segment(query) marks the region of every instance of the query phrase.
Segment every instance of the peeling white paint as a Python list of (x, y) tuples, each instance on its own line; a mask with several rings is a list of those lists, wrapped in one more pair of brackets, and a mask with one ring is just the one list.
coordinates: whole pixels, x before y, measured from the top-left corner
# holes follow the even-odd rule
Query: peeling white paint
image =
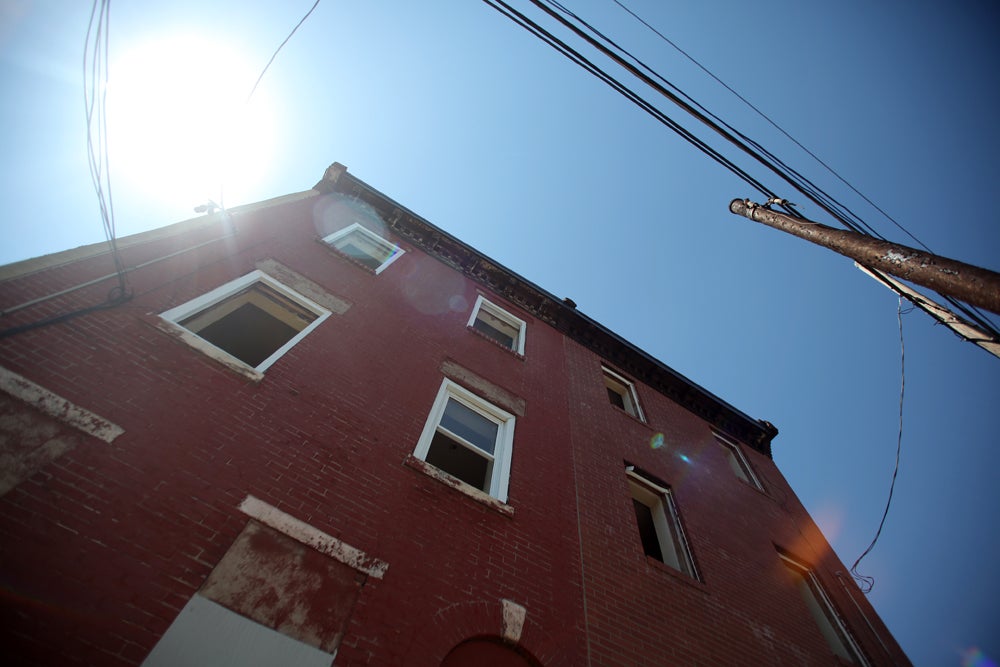
[(179, 339), (186, 344), (229, 368), (255, 382), (259, 382), (264, 379), (264, 374), (241, 361), (183, 327), (169, 320), (160, 317), (156, 322), (156, 326), (163, 331)]
[(83, 432), (109, 443), (125, 432), (123, 428), (95, 414), (77, 406), (68, 400), (5, 368), (0, 367), (0, 389), (45, 413)]
[(408, 455), (404, 462), (404, 464), (417, 470), (442, 483), (503, 514), (512, 517), (514, 513), (514, 508), (483, 491), (463, 481), (412, 455)]
[(527, 613), (525, 607), (510, 600), (501, 599), (503, 623), (502, 635), (504, 639), (513, 643), (517, 643), (520, 639)]
[(252, 518), (318, 551), (376, 579), (382, 579), (388, 567), (388, 563), (367, 555), (362, 551), (343, 542), (253, 496), (248, 495), (239, 506), (240, 510)]

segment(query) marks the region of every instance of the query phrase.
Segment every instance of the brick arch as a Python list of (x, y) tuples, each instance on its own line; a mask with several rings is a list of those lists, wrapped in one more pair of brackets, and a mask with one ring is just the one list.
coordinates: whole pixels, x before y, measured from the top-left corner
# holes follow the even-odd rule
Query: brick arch
[[(454, 648), (466, 640), (485, 638), (500, 638), (503, 633), (503, 601), (499, 598), (491, 600), (473, 600), (442, 605), (427, 621), (427, 631), (416, 637), (412, 646), (413, 654), (428, 655), (430, 664), (440, 664)], [(580, 642), (583, 635), (582, 630), (573, 623), (544, 628), (539, 623), (539, 612), (528, 603), (522, 634), (516, 645), (510, 644), (531, 657), (535, 661), (527, 664), (549, 667), (573, 667), (584, 662), (585, 658)]]
[(533, 656), (520, 646), (515, 646), (504, 642), (502, 638), (494, 636), (485, 636), (464, 640), (450, 650), (441, 663), (441, 667), (542, 667), (541, 663), (536, 660)]

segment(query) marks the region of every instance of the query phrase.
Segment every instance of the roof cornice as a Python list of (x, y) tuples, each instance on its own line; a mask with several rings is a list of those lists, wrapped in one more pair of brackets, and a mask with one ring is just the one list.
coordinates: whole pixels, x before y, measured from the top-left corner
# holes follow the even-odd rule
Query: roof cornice
[(347, 167), (334, 162), (314, 189), (322, 193), (338, 192), (356, 197), (371, 206), (399, 237), (525, 310), (633, 377), (654, 389), (714, 426), (770, 457), (772, 440), (777, 434), (777, 428), (765, 421), (755, 420), (577, 310), (572, 302), (558, 298), (444, 231), (347, 172)]

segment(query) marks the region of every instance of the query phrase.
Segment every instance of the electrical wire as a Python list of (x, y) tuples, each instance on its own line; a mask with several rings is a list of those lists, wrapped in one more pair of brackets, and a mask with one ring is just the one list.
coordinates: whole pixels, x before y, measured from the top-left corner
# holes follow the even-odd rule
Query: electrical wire
[(103, 227), (118, 278), (118, 287), (109, 296), (110, 303), (127, 298), (128, 290), (124, 267), (116, 242), (116, 229), (109, 163), (106, 101), (109, 65), (110, 0), (94, 0), (85, 38), (83, 62), (84, 101), (86, 120), (88, 165), (99, 206)]
[(900, 355), (901, 379), (899, 401), (899, 422), (894, 469), (892, 474), (887, 501), (877, 530), (871, 542), (850, 568), (850, 573), (858, 583), (863, 593), (867, 595), (873, 589), (875, 581), (873, 577), (860, 574), (857, 568), (862, 560), (872, 551), (882, 532), (892, 500), (900, 464), (902, 435), (903, 431), (903, 412), (905, 389), (905, 350), (902, 318), (903, 314), (910, 312), (912, 308), (904, 312), (902, 308), (903, 297), (899, 296), (897, 316), (900, 344)]
[(928, 252), (932, 252), (924, 243), (890, 215), (843, 177), (832, 167), (792, 136), (783, 128), (753, 104), (675, 43), (618, 0), (612, 0), (616, 4), (664, 41), (676, 50), (750, 108), (821, 165), (835, 177), (865, 201)]
[[(316, 0), (313, 4), (274, 51), (260, 73), (247, 96), (243, 106), (248, 106), (264, 76), (277, 57), (279, 53), (311, 15), (320, 3), (321, 0)], [(225, 178), (223, 174), (222, 182), (220, 184), (220, 194), (218, 207), (225, 213)], [(213, 205), (213, 201), (208, 204)]]
[(88, 168), (97, 198), (103, 227), (115, 271), (107, 277), (116, 277), (118, 281), (101, 303), (0, 330), (0, 338), (6, 337), (65, 321), (96, 311), (113, 308), (130, 300), (132, 295), (128, 285), (126, 270), (117, 245), (115, 220), (109, 162), (106, 101), (109, 65), (109, 44), (110, 0), (94, 0), (86, 33), (82, 63)]
[[(810, 192), (831, 207), (827, 211), (852, 230), (884, 240), (888, 240), (857, 215), (821, 190), (762, 146), (736, 130), (696, 102), (628, 52), (611, 41), (594, 28), (554, 0), (548, 0), (550, 4), (578, 20), (645, 69), (678, 92), (711, 117), (722, 124), (735, 134), (805, 182)], [(933, 252), (930, 248), (889, 214), (845, 179), (831, 167), (798, 141), (761, 111), (686, 52), (619, 1), (614, 2), (695, 64), (772, 125), (903, 232), (928, 252)], [(1000, 338), (1000, 331), (989, 315), (977, 307), (966, 304), (945, 294), (940, 295), (956, 310), (996, 339)], [(802, 192), (801, 187), (792, 185)], [(837, 210), (836, 215), (830, 209)], [(796, 215), (792, 210), (788, 213)]]
[(544, 41), (572, 61), (604, 82), (617, 92), (631, 101), (659, 122), (669, 128), (701, 151), (736, 175), (742, 180), (766, 197), (773, 197), (777, 195), (747, 172), (658, 109), (653, 105), (566, 44), (502, 0), (484, 0), (485, 3)]
[[(847, 228), (862, 234), (885, 240), (881, 235), (856, 214), (762, 147), (723, 122), (628, 52), (555, 0), (530, 0), (533, 4), (632, 74), (677, 105), (800, 192)], [(763, 192), (769, 192), (768, 188), (727, 159), (719, 160), (720, 154), (687, 130), (678, 130), (679, 125), (619, 81), (615, 79), (536, 23), (515, 10), (502, 0), (483, 0), (489, 5), (545, 41), (625, 96), (731, 171)], [(953, 307), (985, 330), (1000, 338), (1000, 333), (981, 311), (946, 295), (942, 295)], [(561, 13), (577, 21), (602, 40), (605, 44), (559, 14)], [(639, 70), (644, 69), (677, 93), (667, 89)], [(786, 206), (789, 215), (800, 218), (801, 214)], [(625, 60), (636, 62), (638, 67)]]
[(260, 82), (267, 71), (276, 58), (278, 54), (300, 27), (309, 17), (320, 3), (320, 0), (315, 0), (314, 4), (310, 8), (276, 49), (261, 72), (247, 97), (247, 104), (254, 94)]

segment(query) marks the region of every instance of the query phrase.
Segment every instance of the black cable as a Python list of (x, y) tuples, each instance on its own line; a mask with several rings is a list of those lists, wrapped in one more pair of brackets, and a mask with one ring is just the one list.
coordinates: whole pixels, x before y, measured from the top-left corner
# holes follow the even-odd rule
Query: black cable
[(250, 101), (264, 75), (276, 58), (281, 49), (286, 45), (299, 28), (309, 17), (319, 4), (321, 0), (315, 0), (314, 4), (310, 8), (295, 26), (274, 52), (257, 79), (247, 97), (246, 103)]
[[(832, 197), (817, 187), (764, 148), (730, 126), (696, 102), (682, 91), (565, 7), (556, 0), (531, 0), (534, 5), (582, 38), (649, 86), (666, 97), (765, 167), (780, 177), (848, 228), (859, 233), (885, 239), (859, 216)], [(678, 93), (673, 93), (659, 85), (616, 54), (561, 16), (556, 12), (562, 12), (577, 20), (622, 54), (635, 62)], [(984, 314), (974, 307), (966, 305), (942, 293), (941, 297), (972, 321), (995, 336), (1000, 338), (1000, 332), (989, 322)], [(536, 34), (543, 29), (520, 14), (523, 21), (516, 21), (525, 28), (527, 21), (536, 27), (530, 30)], [(791, 216), (801, 218), (801, 214), (789, 207), (785, 207)], [(770, 162), (745, 144), (749, 144), (770, 158)], [(627, 97), (637, 94), (618, 82), (628, 92)], [(571, 48), (562, 43), (564, 48), (560, 50), (570, 58), (566, 50)], [(733, 169), (736, 165), (728, 160), (727, 168)], [(806, 183), (801, 182), (786, 172), (790, 172)], [(691, 102), (687, 103), (679, 98), (678, 94)], [(511, 11), (509, 5), (497, 0)], [(747, 142), (742, 143), (734, 134)], [(557, 9), (546, 7), (546, 3)], [(722, 126), (732, 131), (727, 132)], [(665, 115), (657, 109), (658, 114)]]
[(903, 411), (905, 388), (905, 351), (902, 318), (903, 312), (902, 308), (903, 298), (899, 296), (897, 315), (900, 344), (901, 384), (899, 402), (899, 422), (894, 470), (892, 474), (887, 501), (877, 530), (871, 542), (861, 555), (857, 558), (850, 569), (851, 574), (858, 583), (863, 593), (868, 594), (874, 586), (875, 581), (873, 577), (860, 574), (857, 568), (861, 561), (874, 547), (881, 534), (886, 520), (893, 496), (894, 488), (897, 477), (899, 471), (903, 425)]
[(777, 196), (771, 190), (744, 170), (675, 121), (616, 79), (540, 26), (515, 10), (502, 0), (484, 0), (484, 2), (502, 14), (541, 39), (581, 67), (601, 80), (642, 109), (714, 160), (729, 170), (766, 197)]
[(793, 137), (783, 128), (689, 54), (655, 28), (618, 0), (613, 0), (616, 4), (684, 56), (740, 100), (826, 169), (839, 180), (928, 252), (932, 252), (925, 244), (890, 215), (844, 178), (833, 168)]
[(87, 142), (88, 167), (97, 198), (105, 235), (108, 242), (118, 284), (110, 290), (102, 303), (1, 330), (0, 339), (35, 329), (70, 320), (95, 311), (113, 308), (130, 300), (132, 295), (128, 287), (125, 268), (116, 243), (116, 229), (110, 175), (107, 128), (106, 98), (108, 85), (110, 0), (94, 0), (86, 33), (83, 57), (83, 81)]
[[(109, 63), (110, 0), (94, 0), (86, 34), (83, 58), (83, 82), (86, 123), (88, 164), (94, 189), (97, 196), (102, 222), (119, 282), (118, 291), (124, 295), (128, 290), (124, 266), (116, 242), (116, 229), (110, 173), (107, 125), (106, 101)], [(96, 147), (94, 135), (96, 131), (97, 137)]]
[[(684, 98), (685, 104), (655, 85), (640, 74), (630, 69), (639, 78), (678, 105), (779, 176), (800, 192), (806, 195), (850, 229), (886, 240), (858, 216), (821, 189), (804, 176), (761, 145), (720, 118), (620, 45), (556, 0), (540, 0), (581, 24), (619, 54), (619, 56), (605, 53), (615, 59), (622, 57), (627, 58), (673, 91), (678, 96)], [(533, 0), (535, 4), (602, 51), (605, 50), (573, 26)], [(793, 217), (802, 217), (793, 209), (788, 209)], [(763, 154), (767, 160), (750, 150), (750, 147)], [(741, 145), (734, 137), (747, 144)], [(623, 66), (630, 67), (619, 61)]]
[(131, 292), (122, 292), (120, 287), (116, 286), (110, 290), (105, 301), (99, 304), (56, 315), (32, 322), (0, 330), (0, 339), (47, 326), (67, 321), (92, 312), (114, 308), (131, 300), (132, 296)]
[[(310, 16), (319, 4), (321, 0), (316, 0), (309, 9), (275, 50), (259, 75), (246, 98), (244, 106), (248, 105), (256, 91), (263, 77), (282, 49), (286, 45), (301, 26)], [(225, 175), (223, 172), (220, 187), (219, 207), (225, 214)]]

